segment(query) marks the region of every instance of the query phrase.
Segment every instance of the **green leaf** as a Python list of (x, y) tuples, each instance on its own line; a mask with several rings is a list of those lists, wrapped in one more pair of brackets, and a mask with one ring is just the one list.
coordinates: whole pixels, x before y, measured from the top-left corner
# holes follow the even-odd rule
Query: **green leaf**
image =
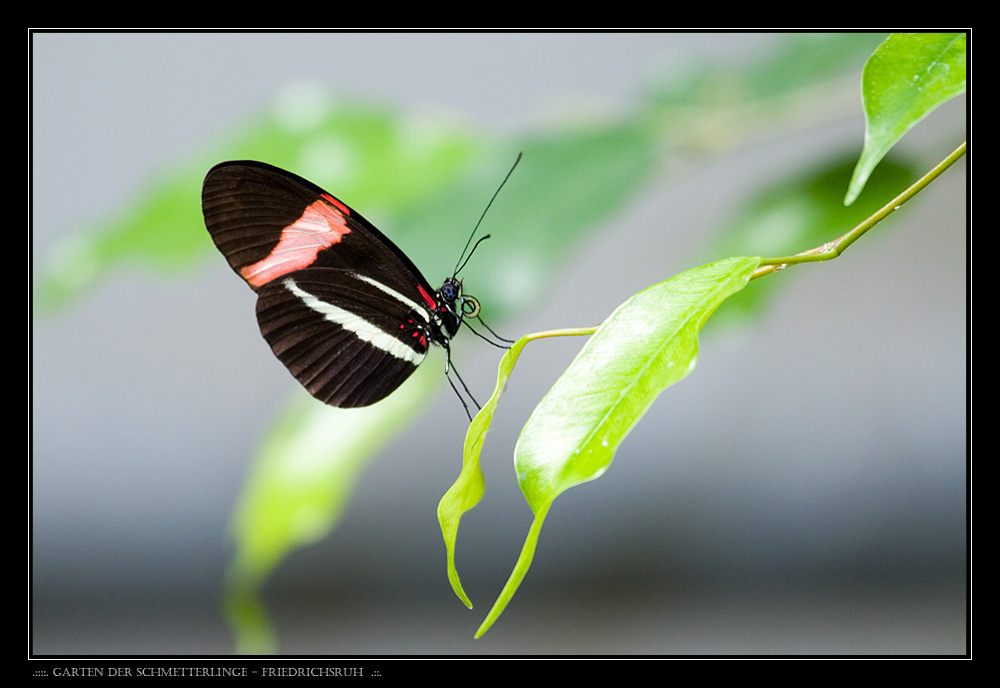
[(951, 98), (964, 92), (966, 88), (966, 35), (961, 33), (913, 33), (909, 34), (893, 34), (876, 49), (865, 65), (862, 90), (866, 120), (865, 142), (844, 202), (849, 205), (857, 198), (874, 168), (896, 142), (918, 122), (934, 109)]
[(479, 459), (483, 444), (498, 403), (514, 365), (528, 339), (523, 336), (506, 351), (500, 362), (497, 385), (493, 394), (473, 419), (466, 434), (463, 455), (463, 465), (459, 476), (440, 501), (438, 507), (438, 517), (447, 552), (447, 568), (449, 580), (455, 593), (467, 607), (472, 608), (472, 603), (462, 587), (455, 563), (455, 549), (459, 524), (462, 515), (478, 504), (484, 494), (485, 480), (480, 466)]
[(744, 287), (759, 258), (734, 258), (693, 269), (632, 296), (605, 321), (531, 415), (520, 436), (515, 451), (515, 465), (522, 490), (533, 511), (538, 512), (569, 487), (597, 478), (607, 469), (619, 444), (664, 389), (689, 374), (697, 359), (697, 336), (707, 318), (724, 299)]
[(641, 292), (624, 303), (604, 322), (530, 416), (515, 447), (515, 465), (521, 488), (535, 517), (516, 567), (500, 596), (475, 636), (480, 637), (497, 619), (513, 595), (530, 566), (543, 520), (556, 497), (571, 487), (595, 479), (607, 470), (619, 445), (663, 390), (686, 376), (695, 366), (698, 351), (697, 336), (709, 316), (728, 296), (744, 288), (760, 259), (746, 257), (729, 259), (690, 270)]
[(595, 328), (578, 330), (558, 330), (523, 336), (506, 351), (500, 362), (497, 382), (494, 393), (474, 418), (467, 432), (464, 448), (462, 469), (457, 480), (441, 499), (438, 509), (438, 516), (447, 550), (448, 577), (456, 594), (470, 609), (473, 605), (462, 588), (454, 561), (454, 556), (459, 524), (462, 515), (473, 508), (483, 497), (485, 484), (479, 461), (483, 443), (502, 393), (524, 346), (530, 341), (548, 337), (593, 334)]

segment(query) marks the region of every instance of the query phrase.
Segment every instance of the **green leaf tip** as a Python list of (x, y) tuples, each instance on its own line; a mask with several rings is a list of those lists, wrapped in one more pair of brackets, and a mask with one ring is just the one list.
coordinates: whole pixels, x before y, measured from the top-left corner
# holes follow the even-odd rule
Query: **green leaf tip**
[(865, 143), (843, 202), (848, 206), (857, 198), (874, 168), (905, 133), (938, 106), (966, 90), (966, 35), (962, 33), (898, 33), (891, 35), (875, 50), (866, 63), (862, 80), (862, 95), (866, 120)]

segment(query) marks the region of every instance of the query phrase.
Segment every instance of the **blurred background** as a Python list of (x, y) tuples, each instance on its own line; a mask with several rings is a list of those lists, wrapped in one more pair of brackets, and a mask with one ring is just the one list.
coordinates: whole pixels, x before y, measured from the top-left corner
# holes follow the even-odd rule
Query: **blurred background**
[[(863, 143), (860, 68), (883, 36), (678, 33), (606, 34), (172, 34), (40, 33), (32, 35), (31, 651), (38, 655), (229, 654), (239, 647), (222, 603), (226, 572), (241, 546), (232, 515), (260, 477), (260, 453), (280, 419), (313, 406), (256, 332), (253, 294), (229, 270), (200, 223), (199, 192), (204, 171), (222, 159), (256, 157), (291, 168), (353, 205), (410, 253), (433, 285), (450, 273), (472, 226), (519, 149), (526, 155), (483, 226), (492, 235), (462, 274), (502, 335), (597, 324), (631, 294), (690, 267), (734, 254), (777, 255), (812, 248), (803, 225), (833, 239), (854, 223), (835, 209)], [(472, 637), (513, 567), (532, 519), (512, 471), (512, 448), (530, 411), (584, 342), (571, 338), (532, 343), (521, 356), (483, 450), (486, 496), (461, 522), (456, 565), (475, 608), (467, 610), (449, 588), (436, 503), (458, 475), (467, 418), (443, 378), (440, 351), (424, 364), (407, 411), (367, 454), (332, 532), (319, 521), (306, 546), (289, 546), (264, 573), (260, 595), (269, 616), (274, 652), (293, 654), (963, 654), (966, 639), (967, 283), (966, 171), (964, 159), (836, 261), (792, 269), (751, 284), (767, 300), (723, 307), (706, 330), (696, 371), (662, 396), (623, 444), (605, 476), (559, 496), (547, 518), (531, 570), (502, 617), (480, 641)], [(878, 207), (954, 149), (967, 136), (964, 95), (939, 108), (905, 137), (857, 203)], [(482, 402), (495, 384), (499, 351), (466, 334), (452, 344), (462, 376)]]

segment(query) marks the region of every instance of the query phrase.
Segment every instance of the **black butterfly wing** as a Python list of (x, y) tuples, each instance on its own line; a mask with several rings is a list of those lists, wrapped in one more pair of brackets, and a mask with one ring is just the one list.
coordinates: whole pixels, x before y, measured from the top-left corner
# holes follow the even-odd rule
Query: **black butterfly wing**
[(311, 394), (330, 405), (348, 407), (369, 405), (385, 397), (411, 375), (426, 353), (430, 312), (439, 307), (434, 291), (406, 255), (360, 215), (316, 185), (287, 171), (255, 161), (232, 161), (211, 168), (203, 184), (202, 203), (206, 225), (215, 243), (234, 270), (258, 293), (257, 314), (261, 332), (278, 358)]
[(433, 308), (434, 291), (409, 258), (367, 220), (330, 194), (308, 180), (276, 167), (256, 161), (232, 161), (218, 164), (206, 175), (202, 191), (202, 206), (206, 225), (215, 243), (234, 270), (255, 290), (285, 274), (309, 267), (343, 268), (374, 277), (393, 289), (411, 298), (423, 299)]
[(370, 279), (349, 270), (325, 268), (311, 268), (295, 272), (260, 289), (257, 306), (257, 315), (261, 332), (277, 357), (313, 396), (333, 406), (346, 407), (366, 406), (380, 400), (392, 392), (413, 373), (424, 357), (429, 345), (426, 336), (427, 313), (417, 302), (407, 303)]

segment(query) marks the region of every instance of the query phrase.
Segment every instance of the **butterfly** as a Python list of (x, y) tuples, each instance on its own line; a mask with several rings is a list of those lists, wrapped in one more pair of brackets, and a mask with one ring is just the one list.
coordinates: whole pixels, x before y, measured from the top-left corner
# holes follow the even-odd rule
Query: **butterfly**
[(466, 319), (479, 317), (479, 300), (464, 293), (457, 275), (468, 260), (474, 229), (454, 272), (435, 290), (408, 257), (394, 243), (349, 206), (303, 177), (259, 161), (228, 161), (214, 166), (207, 174), (202, 187), (202, 208), (207, 230), (232, 269), (257, 293), (256, 313), (260, 331), (277, 358), (314, 398), (336, 407), (362, 407), (376, 403), (395, 391), (417, 368), (432, 345), (442, 346), (446, 354), (446, 376), (451, 369), (450, 342)]

